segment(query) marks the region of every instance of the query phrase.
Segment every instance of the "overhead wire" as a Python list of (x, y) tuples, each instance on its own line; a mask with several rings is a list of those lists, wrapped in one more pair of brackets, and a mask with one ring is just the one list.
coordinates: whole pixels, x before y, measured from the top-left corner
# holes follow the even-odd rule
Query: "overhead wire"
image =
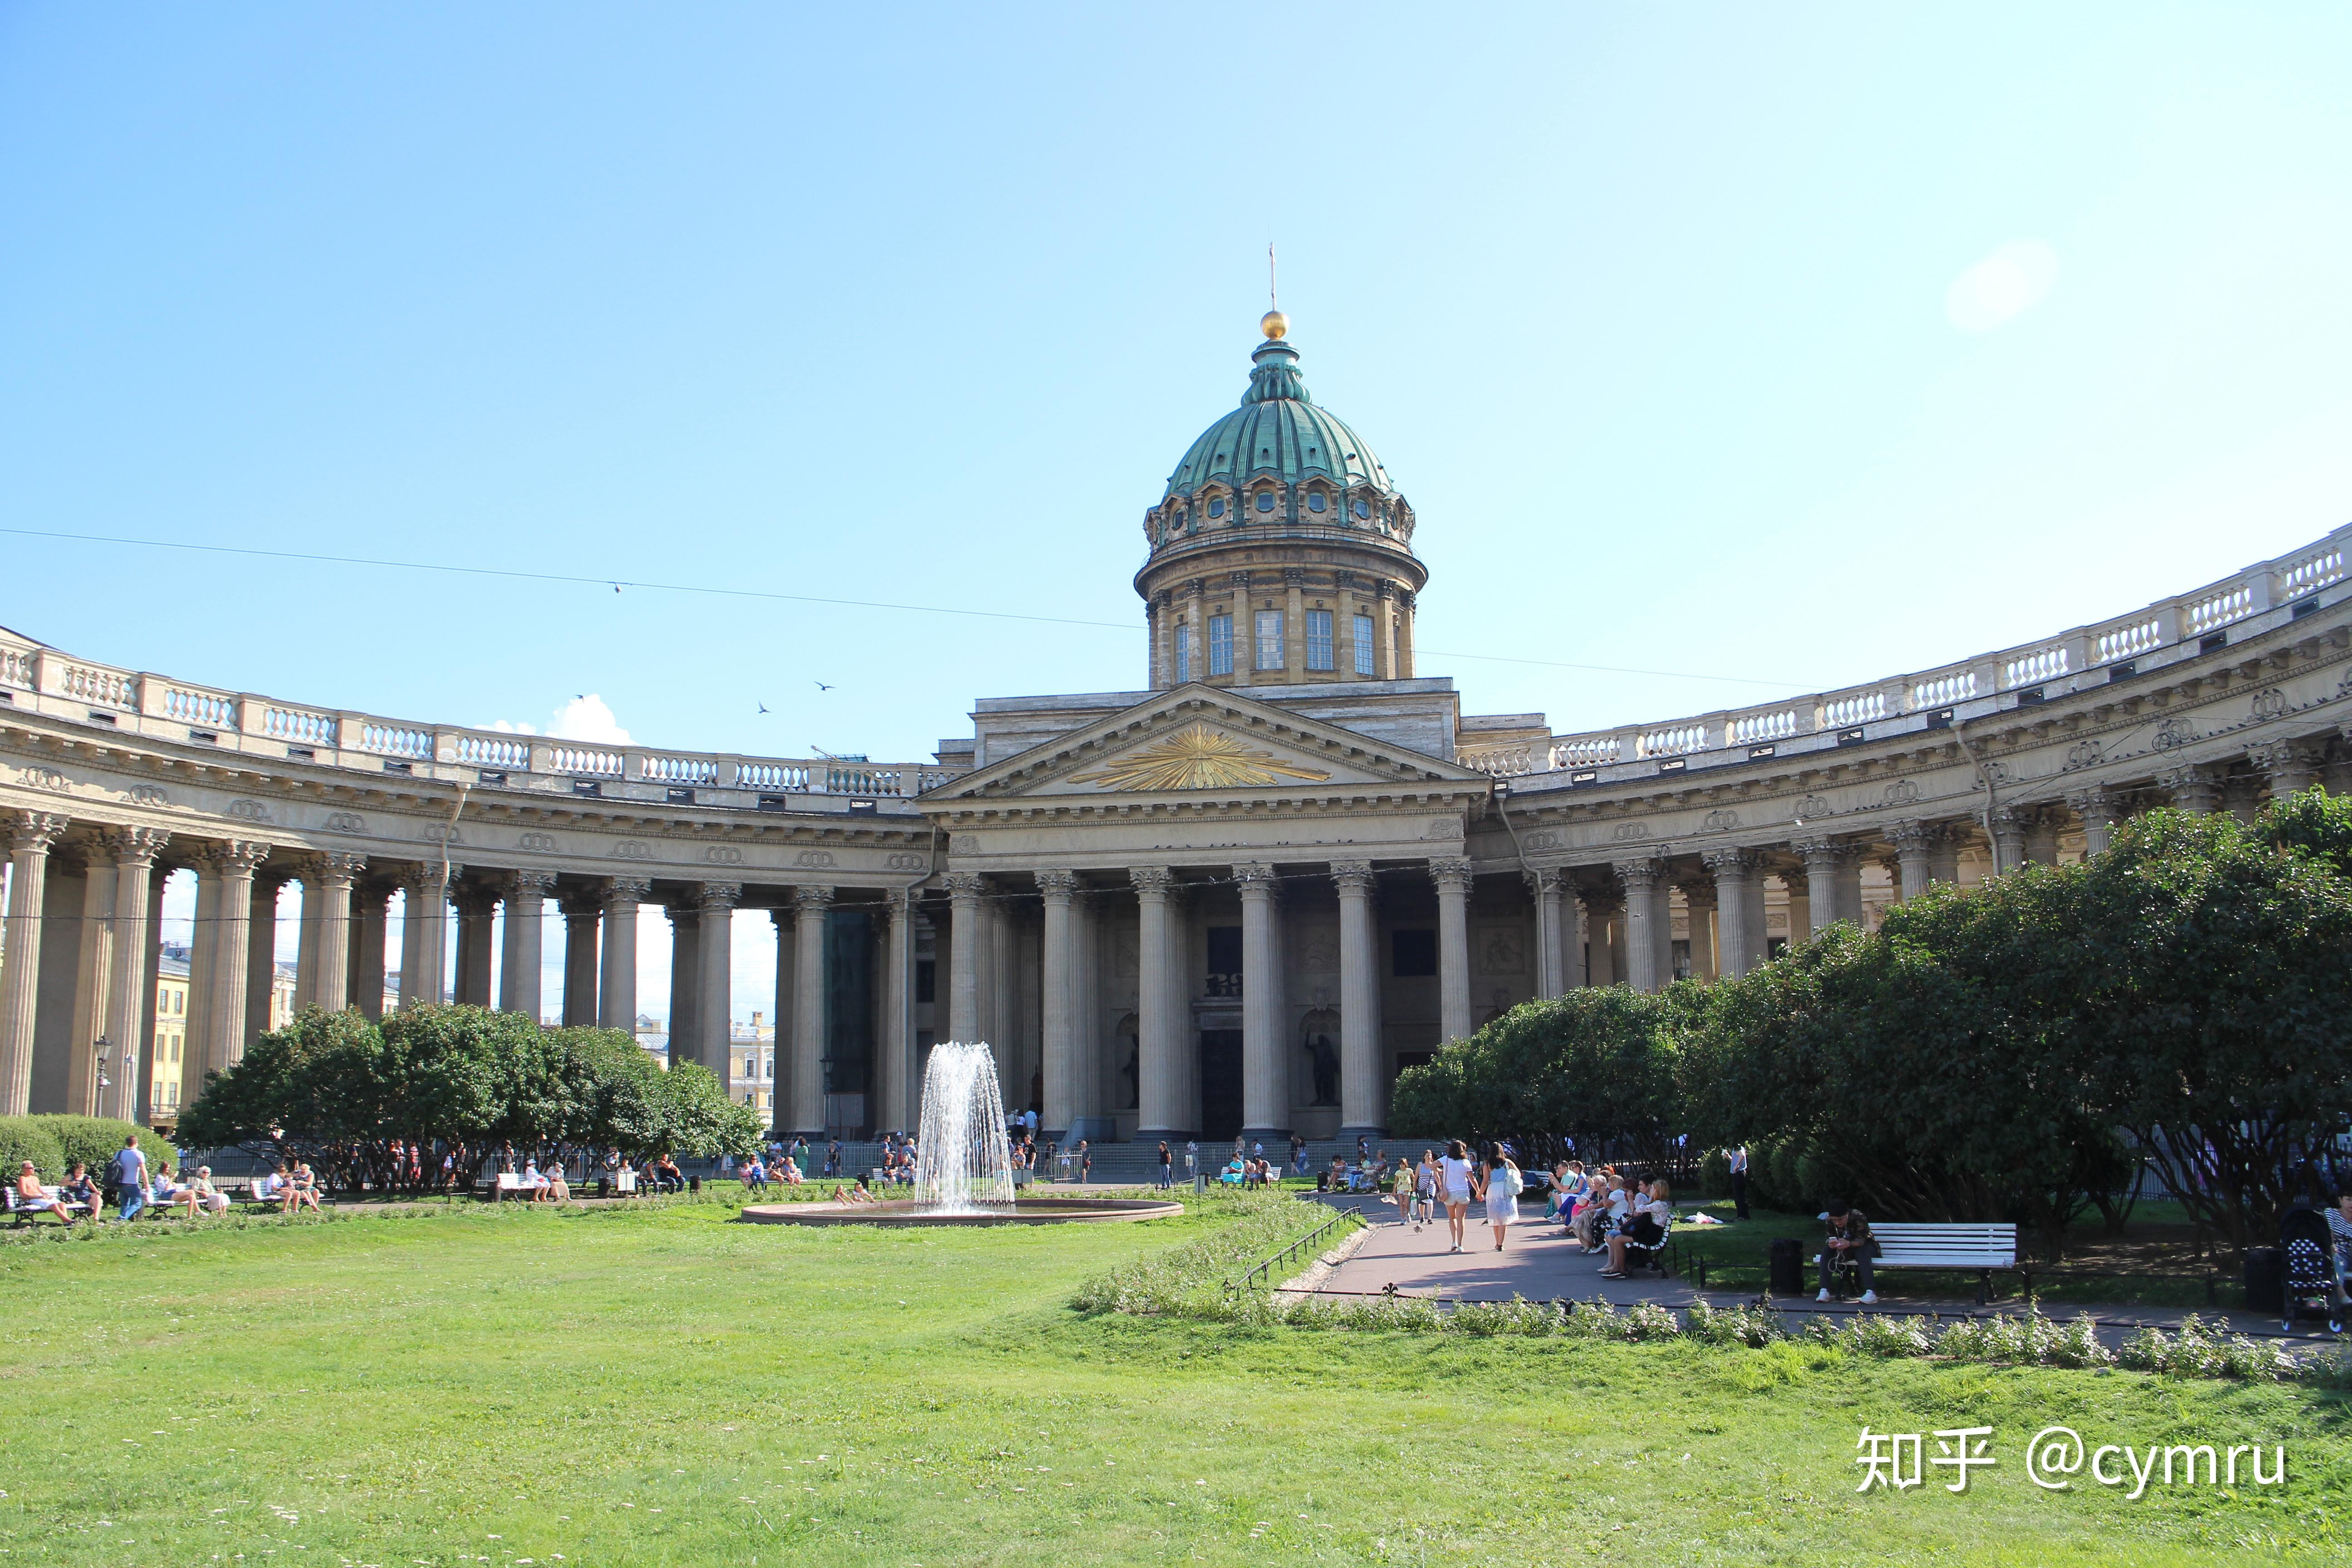
[[(1007, 611), (786, 593), (776, 590), (450, 563), (354, 556), (181, 541), (169, 541), (0, 526), (0, 535), (326, 564), (430, 573), (583, 586), (697, 595), (1077, 626), (1135, 633), (1143, 629), (1135, 624)], [(1435, 657), (1601, 673), (1745, 685), (1799, 692), (1822, 688), (1786, 680), (1425, 648), (1419, 652)]]

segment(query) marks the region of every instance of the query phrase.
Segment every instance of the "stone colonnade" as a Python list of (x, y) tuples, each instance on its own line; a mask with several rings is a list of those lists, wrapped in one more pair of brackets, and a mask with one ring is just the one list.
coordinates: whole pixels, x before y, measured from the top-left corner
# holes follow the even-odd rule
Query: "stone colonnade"
[[(564, 921), (562, 1022), (635, 1031), (639, 909), (657, 897), (650, 878), (562, 878), (546, 870), (483, 870), (436, 860), (372, 868), (366, 856), (343, 851), (287, 853), (259, 839), (184, 840), (154, 827), (79, 824), (62, 814), (17, 810), (0, 819), (11, 877), (0, 932), (0, 1115), (47, 1110), (148, 1120), (163, 883), (172, 870), (191, 870), (196, 881), (183, 1077), (190, 1099), (207, 1075), (232, 1067), (271, 1022), (278, 896), (289, 881), (302, 885), (293, 1005), (381, 1015), (388, 965), (389, 900), (395, 889), (405, 899), (396, 1002), (403, 1006), (449, 1000), (491, 1006), (491, 941), (500, 942), (497, 1007), (541, 1018), (545, 904), (554, 897)], [(789, 1075), (779, 1073), (778, 1130), (823, 1134), (825, 1118), (825, 922), (836, 889), (805, 885), (750, 889), (784, 901), (768, 911), (779, 928), (778, 1041), (790, 1041)], [(667, 884), (660, 901), (673, 921), (672, 1060), (694, 1060), (730, 1082), (731, 922), (747, 889), (740, 881)], [(880, 891), (885, 972), (871, 1103), (896, 1124), (912, 1121), (915, 903), (905, 887)]]

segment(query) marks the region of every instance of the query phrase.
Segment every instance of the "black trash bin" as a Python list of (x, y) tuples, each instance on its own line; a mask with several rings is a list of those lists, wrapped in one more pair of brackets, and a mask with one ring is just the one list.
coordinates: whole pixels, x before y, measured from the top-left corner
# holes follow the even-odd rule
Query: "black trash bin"
[(2244, 1284), (2247, 1310), (2277, 1314), (2285, 1311), (2284, 1258), (2276, 1247), (2257, 1247), (2247, 1250), (2244, 1265)]
[(701, 1182), (699, 1174), (688, 1177), (688, 1191), (694, 1193), (699, 1193), (701, 1189)]
[(1786, 1297), (1801, 1296), (1804, 1289), (1802, 1245), (1796, 1237), (1773, 1238), (1769, 1245), (1769, 1287), (1771, 1294)]

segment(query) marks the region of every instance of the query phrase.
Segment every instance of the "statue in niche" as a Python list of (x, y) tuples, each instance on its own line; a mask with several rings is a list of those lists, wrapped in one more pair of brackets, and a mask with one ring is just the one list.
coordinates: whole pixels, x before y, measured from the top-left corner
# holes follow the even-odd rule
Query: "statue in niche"
[(1333, 1106), (1339, 1104), (1340, 1068), (1339, 1053), (1332, 1037), (1339, 1024), (1336, 1013), (1319, 1007), (1302, 1020), (1302, 1045), (1307, 1056), (1314, 1092), (1312, 1103), (1317, 1106)]
[(1118, 1034), (1125, 1047), (1123, 1064), (1119, 1069), (1120, 1075), (1125, 1081), (1124, 1097), (1120, 1109), (1132, 1110), (1139, 1108), (1139, 1041), (1138, 1022), (1133, 1016), (1122, 1019), (1118, 1027)]

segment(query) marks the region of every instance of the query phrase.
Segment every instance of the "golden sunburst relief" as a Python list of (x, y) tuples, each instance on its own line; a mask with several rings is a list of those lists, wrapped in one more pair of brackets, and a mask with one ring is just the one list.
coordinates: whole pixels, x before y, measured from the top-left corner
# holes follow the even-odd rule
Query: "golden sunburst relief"
[(1197, 721), (1170, 736), (1099, 768), (1071, 776), (1074, 782), (1099, 784), (1117, 791), (1172, 790), (1273, 784), (1286, 781), (1322, 782), (1331, 776), (1328, 771), (1294, 766), (1262, 750), (1253, 749)]

